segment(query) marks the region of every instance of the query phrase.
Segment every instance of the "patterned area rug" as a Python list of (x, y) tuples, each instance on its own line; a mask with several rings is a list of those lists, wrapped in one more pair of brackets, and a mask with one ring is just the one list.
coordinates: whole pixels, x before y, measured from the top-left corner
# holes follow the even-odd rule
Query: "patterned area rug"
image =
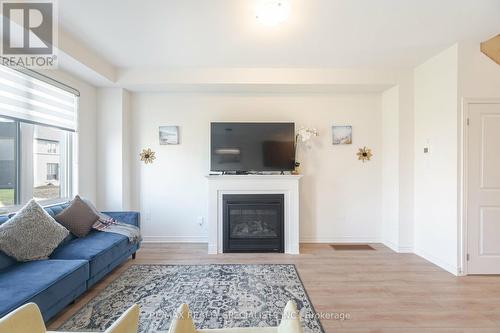
[(139, 303), (141, 310), (140, 327), (139, 332), (167, 332), (175, 311), (181, 303), (188, 303), (197, 328), (247, 327), (252, 326), (277, 326), (287, 301), (294, 300), (299, 310), (305, 333), (324, 333), (294, 265), (245, 265), (229, 264), (227, 265), (133, 265), (59, 328), (64, 331), (104, 331), (122, 313), (133, 303)]

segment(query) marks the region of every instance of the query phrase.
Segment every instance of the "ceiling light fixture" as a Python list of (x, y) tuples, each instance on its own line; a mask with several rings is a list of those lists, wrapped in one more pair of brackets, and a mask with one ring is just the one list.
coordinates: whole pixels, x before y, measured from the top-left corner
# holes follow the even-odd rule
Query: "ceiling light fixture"
[(262, 0), (257, 3), (256, 8), (256, 18), (263, 24), (267, 26), (275, 26), (285, 21), (288, 17), (290, 13), (290, 4), (288, 0)]

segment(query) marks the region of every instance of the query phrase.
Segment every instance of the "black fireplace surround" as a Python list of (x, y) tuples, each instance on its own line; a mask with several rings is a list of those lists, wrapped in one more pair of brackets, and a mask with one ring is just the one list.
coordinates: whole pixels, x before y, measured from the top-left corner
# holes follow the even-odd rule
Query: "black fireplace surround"
[(230, 194), (228, 195), (223, 195), (223, 253), (240, 252), (273, 252), (284, 253), (284, 194)]

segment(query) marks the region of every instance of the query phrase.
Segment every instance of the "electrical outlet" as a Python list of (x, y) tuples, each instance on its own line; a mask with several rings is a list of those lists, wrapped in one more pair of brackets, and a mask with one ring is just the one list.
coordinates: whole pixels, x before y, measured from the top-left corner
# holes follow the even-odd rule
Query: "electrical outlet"
[(199, 226), (202, 226), (204, 223), (204, 217), (202, 216), (198, 216), (197, 218), (197, 222)]
[(150, 221), (151, 219), (151, 215), (150, 211), (146, 211), (144, 215), (145, 215), (145, 220)]

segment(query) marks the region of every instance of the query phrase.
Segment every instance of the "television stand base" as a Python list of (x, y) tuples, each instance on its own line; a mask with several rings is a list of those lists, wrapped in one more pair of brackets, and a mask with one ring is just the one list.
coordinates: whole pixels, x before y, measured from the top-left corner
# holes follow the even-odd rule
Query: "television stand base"
[(247, 175), (250, 173), (247, 171), (223, 171), (223, 175)]

